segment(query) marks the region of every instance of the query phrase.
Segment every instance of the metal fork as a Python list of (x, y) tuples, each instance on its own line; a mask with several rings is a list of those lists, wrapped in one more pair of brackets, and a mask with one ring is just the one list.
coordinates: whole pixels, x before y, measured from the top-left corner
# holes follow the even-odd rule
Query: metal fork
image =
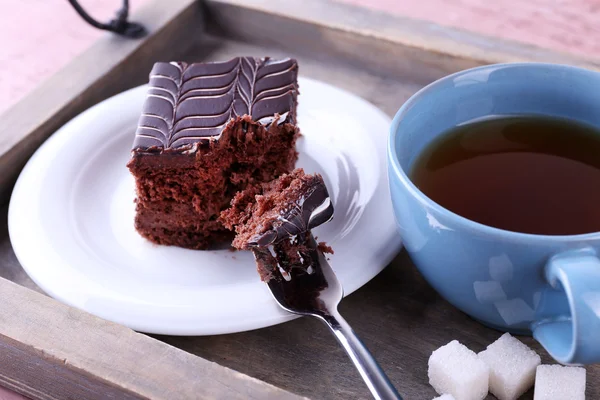
[[(343, 289), (323, 254), (319, 249), (315, 240), (311, 234), (307, 241), (317, 260), (308, 271), (304, 268), (292, 268), (287, 272), (283, 271), (281, 276), (270, 279), (267, 284), (274, 298), (281, 307), (291, 313), (316, 317), (327, 324), (339, 342), (346, 351), (368, 387), (374, 398), (385, 400), (403, 400), (369, 351), (346, 321), (342, 318), (337, 309), (339, 303), (343, 297)], [(253, 252), (258, 264), (263, 263), (268, 255), (255, 248)]]

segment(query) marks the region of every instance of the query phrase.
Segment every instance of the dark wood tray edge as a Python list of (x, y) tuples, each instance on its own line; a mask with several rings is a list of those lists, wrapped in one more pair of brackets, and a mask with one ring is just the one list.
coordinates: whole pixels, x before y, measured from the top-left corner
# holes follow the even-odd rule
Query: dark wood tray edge
[[(598, 68), (596, 63), (516, 44), (482, 38), (447, 28), (433, 29), (429, 24), (371, 12), (327, 1), (310, 0), (302, 5), (291, 2), (284, 10), (276, 8), (276, 0), (209, 0), (204, 7), (192, 0), (163, 1), (153, 0), (133, 18), (147, 24), (152, 34), (143, 41), (133, 41), (107, 36), (3, 115), (0, 130), (0, 200), (7, 202), (14, 181), (27, 159), (49, 135), (78, 113), (113, 94), (142, 83), (139, 70), (148, 70), (156, 59), (155, 54), (170, 54), (174, 59), (195, 43), (181, 40), (192, 35), (202, 36), (202, 12), (208, 12), (212, 24), (211, 31), (233, 38), (283, 47), (291, 46), (300, 51), (329, 51), (357, 66), (386, 74), (403, 76), (424, 83), (434, 75), (491, 62), (518, 61), (549, 61)], [(0, 278), (0, 293), (6, 301), (0, 313), (0, 355), (15, 362), (0, 364), (0, 382), (32, 398), (63, 398), (77, 394), (73, 390), (86, 390), (86, 398), (102, 398), (113, 390), (123, 398), (201, 398), (205, 397), (250, 398), (298, 398), (292, 394), (187, 353), (124, 327), (100, 319)], [(418, 60), (424, 69), (411, 70), (401, 61), (405, 56)], [(76, 385), (56, 385), (58, 375), (74, 381)], [(290, 34), (275, 34), (284, 28), (291, 30)]]
[(235, 400), (274, 398), (283, 399), (300, 399), (300, 397), (253, 378), (188, 353), (145, 335), (73, 308), (9, 281), (2, 279), (0, 283), (0, 295), (3, 300), (0, 316), (0, 383), (33, 399), (98, 399), (115, 398), (127, 400), (143, 398), (164, 399), (225, 398)]

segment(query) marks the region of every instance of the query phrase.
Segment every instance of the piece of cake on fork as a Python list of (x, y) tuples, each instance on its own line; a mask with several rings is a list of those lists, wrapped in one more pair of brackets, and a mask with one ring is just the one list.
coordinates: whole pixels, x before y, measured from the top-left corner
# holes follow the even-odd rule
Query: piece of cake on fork
[(333, 205), (322, 177), (318, 174), (305, 174), (301, 168), (270, 182), (250, 187), (236, 195), (231, 203), (231, 207), (221, 213), (221, 219), (226, 227), (235, 230), (236, 236), (232, 245), (241, 250), (252, 250), (255, 256), (260, 277), (264, 282), (279, 277), (288, 278), (293, 267), (309, 273), (316, 265), (318, 256), (317, 251), (333, 253), (333, 249), (320, 242), (318, 250), (311, 234), (312, 229), (331, 220), (333, 216)]
[(132, 156), (127, 166), (135, 178), (137, 191), (135, 225), (140, 234), (154, 243), (196, 249), (205, 249), (215, 246), (231, 235), (218, 218), (220, 212), (226, 208), (235, 194), (249, 186), (268, 181), (292, 170), (297, 159), (295, 143), (299, 133), (296, 127), (297, 79), (297, 62), (292, 59), (273, 60), (268, 58), (238, 57), (226, 62), (188, 64), (179, 62), (156, 63), (151, 72), (148, 92), (133, 143)]

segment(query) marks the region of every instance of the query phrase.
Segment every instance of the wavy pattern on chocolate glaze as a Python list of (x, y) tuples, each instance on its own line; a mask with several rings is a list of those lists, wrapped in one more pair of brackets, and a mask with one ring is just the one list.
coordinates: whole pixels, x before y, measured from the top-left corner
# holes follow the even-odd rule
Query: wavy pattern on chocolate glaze
[(288, 210), (282, 212), (270, 230), (261, 234), (254, 236), (248, 243), (248, 247), (265, 247), (279, 242), (285, 239), (309, 232), (312, 229), (331, 220), (333, 216), (334, 210), (328, 191), (322, 179), (320, 177), (307, 187), (295, 204)]
[(298, 91), (297, 80), (297, 63), (294, 59), (273, 60), (266, 58), (238, 57), (226, 62), (189, 64), (176, 62), (155, 64), (150, 74), (149, 88), (137, 129), (133, 150), (151, 150), (178, 149), (187, 150), (200, 142), (219, 138), (223, 130), (232, 118), (249, 115), (256, 121), (265, 125), (287, 122), (295, 124), (296, 99)]

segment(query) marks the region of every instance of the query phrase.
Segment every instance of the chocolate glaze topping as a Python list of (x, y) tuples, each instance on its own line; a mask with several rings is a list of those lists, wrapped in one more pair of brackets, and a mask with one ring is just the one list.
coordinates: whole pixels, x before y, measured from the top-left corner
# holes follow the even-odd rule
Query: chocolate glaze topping
[(160, 151), (169, 149), (187, 151), (197, 143), (218, 138), (232, 118), (250, 115), (254, 121), (267, 125), (274, 123), (296, 123), (296, 100), (298, 92), (297, 77), (297, 62), (293, 59), (272, 60), (268, 58), (238, 57), (226, 62), (188, 64), (180, 62), (165, 63), (161, 62), (155, 64), (150, 74), (149, 88), (134, 140), (133, 149), (145, 151)]
[(301, 235), (307, 233), (312, 229), (331, 220), (333, 216), (334, 209), (326, 187), (321, 179), (307, 188), (291, 209), (283, 211), (280, 215), (277, 221), (273, 224), (273, 228), (264, 233), (254, 236), (248, 243), (248, 247), (265, 247), (297, 235)]

